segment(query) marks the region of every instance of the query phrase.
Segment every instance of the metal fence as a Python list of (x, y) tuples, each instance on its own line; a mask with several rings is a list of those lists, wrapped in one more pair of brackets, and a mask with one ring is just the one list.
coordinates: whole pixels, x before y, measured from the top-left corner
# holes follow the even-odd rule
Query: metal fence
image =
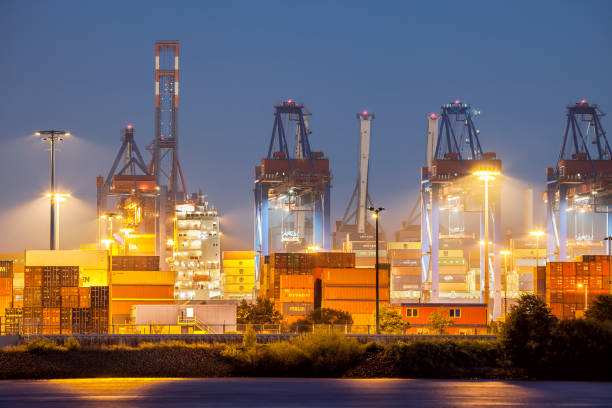
[[(146, 325), (126, 324), (113, 324), (108, 326), (108, 330), (103, 329), (81, 328), (74, 330), (70, 327), (65, 327), (58, 325), (27, 325), (22, 322), (7, 324), (5, 319), (0, 319), (0, 335), (62, 335), (85, 334), (129, 334), (152, 335), (211, 334), (243, 334), (250, 326), (258, 334), (301, 334), (324, 331), (332, 331), (343, 334), (349, 334), (372, 335), (376, 334), (376, 325), (356, 325), (310, 324), (306, 325), (264, 324), (208, 324), (204, 325), (190, 324), (150, 324)], [(484, 335), (492, 334), (488, 327), (478, 327), (467, 333), (462, 333), (463, 336)], [(418, 333), (412, 333), (408, 331), (401, 331), (390, 333), (381, 331), (381, 334), (396, 334), (401, 335), (406, 334), (427, 335), (436, 334), (424, 330)]]

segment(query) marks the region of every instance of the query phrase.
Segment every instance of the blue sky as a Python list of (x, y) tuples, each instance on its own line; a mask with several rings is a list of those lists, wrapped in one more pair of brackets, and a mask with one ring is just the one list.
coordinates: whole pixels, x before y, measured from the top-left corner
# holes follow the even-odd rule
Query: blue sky
[[(0, 34), (4, 40), (0, 60), (0, 71), (4, 80), (0, 116), (2, 183), (0, 227), (3, 231), (0, 252), (47, 246), (48, 211), (40, 197), (48, 185), (48, 152), (31, 134), (39, 128), (69, 129), (76, 137), (65, 142), (59, 155), (58, 177), (75, 198), (62, 215), (65, 246), (76, 246), (80, 242), (94, 239), (95, 176), (107, 172), (119, 146), (120, 129), (133, 123), (141, 150), (152, 139), (154, 127), (153, 70), (155, 40), (177, 39), (181, 45), (179, 129), (181, 160), (190, 191), (201, 187), (221, 212), (229, 249), (251, 246), (253, 167), (266, 152), (273, 122), (272, 105), (290, 97), (311, 109), (311, 146), (329, 155), (334, 176), (332, 200), (334, 219), (340, 217), (355, 185), (358, 127), (355, 112), (365, 109), (375, 113), (372, 136), (370, 188), (375, 201), (389, 209), (384, 222), (387, 231), (395, 230), (412, 205), (418, 187), (419, 171), (425, 160), (426, 113), (438, 111), (441, 104), (458, 99), (476, 106), (482, 113), (477, 122), (484, 151), (494, 151), (503, 159), (505, 172), (519, 184), (530, 184), (538, 191), (544, 188), (545, 168), (554, 165), (560, 149), (566, 105), (584, 98), (612, 111), (611, 1), (374, 2), (370, 1), (257, 2), (79, 1), (5, 1), (0, 2)], [(608, 116), (602, 124), (611, 129)]]

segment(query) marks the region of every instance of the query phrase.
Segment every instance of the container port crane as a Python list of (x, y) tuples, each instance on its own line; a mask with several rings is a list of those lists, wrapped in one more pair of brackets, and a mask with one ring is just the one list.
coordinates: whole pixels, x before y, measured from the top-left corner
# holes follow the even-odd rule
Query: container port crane
[(574, 236), (574, 243), (582, 241), (588, 243), (593, 241), (593, 229), (579, 224), (579, 218), (587, 218), (584, 222), (592, 224), (594, 215), (605, 214), (606, 220), (606, 231), (608, 236), (612, 234), (612, 152), (600, 120), (605, 114), (596, 104), (592, 104), (583, 99), (576, 104), (567, 106), (567, 118), (562, 145), (556, 167), (546, 169), (547, 183), (546, 199), (547, 217), (547, 257), (549, 261), (566, 261), (568, 257), (568, 214), (575, 213)]
[[(330, 214), (330, 198), (331, 176), (328, 159), (324, 157), (324, 152), (311, 152), (307, 119), (310, 114), (303, 105), (288, 100), (274, 106), (275, 111), (273, 128), (267, 155), (255, 169), (254, 193), (255, 203), (255, 241), (256, 266), (258, 266), (260, 257), (268, 255), (273, 252), (305, 252), (308, 248), (314, 246), (327, 250), (331, 249)], [(292, 156), (286, 136), (292, 125), (296, 128), (296, 148)]]
[[(438, 302), (440, 294), (439, 264), (440, 214), (444, 206), (449, 212), (448, 237), (465, 237), (463, 212), (476, 212), (480, 214), (480, 238), (488, 244), (489, 240), (485, 235), (483, 226), (485, 225), (484, 213), (488, 212), (493, 226), (493, 239), (494, 245), (488, 252), (493, 255), (498, 247), (501, 236), (500, 214), (501, 214), (499, 185), (492, 184), (488, 211), (484, 211), (484, 198), (482, 185), (473, 174), (477, 171), (484, 169), (496, 173), (501, 174), (501, 160), (496, 157), (495, 153), (484, 153), (480, 143), (479, 133), (472, 119), (479, 113), (468, 104), (457, 101), (441, 106), (440, 114), (429, 114), (428, 121), (427, 167), (421, 168), (421, 237), (422, 263), (424, 290), (430, 284), (430, 302)], [(489, 304), (489, 280), (484, 276), (489, 268), (493, 271), (494, 281), (494, 306), (492, 314), (494, 318), (501, 316), (501, 281), (499, 256), (494, 256), (494, 265), (485, 265), (484, 245), (480, 245), (480, 290), (483, 303)]]

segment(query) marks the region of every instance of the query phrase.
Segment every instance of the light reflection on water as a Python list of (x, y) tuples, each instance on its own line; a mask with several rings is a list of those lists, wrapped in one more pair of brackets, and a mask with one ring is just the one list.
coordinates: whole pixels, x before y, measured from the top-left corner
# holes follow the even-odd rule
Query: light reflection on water
[(261, 407), (365, 407), (410, 406), (421, 407), (524, 406), (582, 406), (605, 407), (612, 398), (612, 385), (607, 383), (577, 382), (533, 382), (470, 380), (371, 379), (326, 379), (238, 378), (183, 379), (175, 378), (94, 378), (90, 379), (73, 379), (26, 381), (0, 381), (0, 407), (146, 407), (219, 406), (223, 407), (246, 406), (250, 408)]

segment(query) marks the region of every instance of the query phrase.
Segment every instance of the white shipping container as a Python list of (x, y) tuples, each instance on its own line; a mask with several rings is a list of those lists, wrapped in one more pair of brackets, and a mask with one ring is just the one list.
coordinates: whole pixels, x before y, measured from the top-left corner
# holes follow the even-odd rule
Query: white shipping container
[(136, 325), (148, 325), (152, 324), (171, 325), (177, 325), (180, 317), (183, 321), (191, 319), (196, 319), (198, 323), (206, 325), (210, 328), (212, 332), (219, 333), (223, 331), (223, 325), (227, 331), (236, 329), (236, 303), (231, 304), (173, 305), (136, 305), (132, 307), (132, 316)]

